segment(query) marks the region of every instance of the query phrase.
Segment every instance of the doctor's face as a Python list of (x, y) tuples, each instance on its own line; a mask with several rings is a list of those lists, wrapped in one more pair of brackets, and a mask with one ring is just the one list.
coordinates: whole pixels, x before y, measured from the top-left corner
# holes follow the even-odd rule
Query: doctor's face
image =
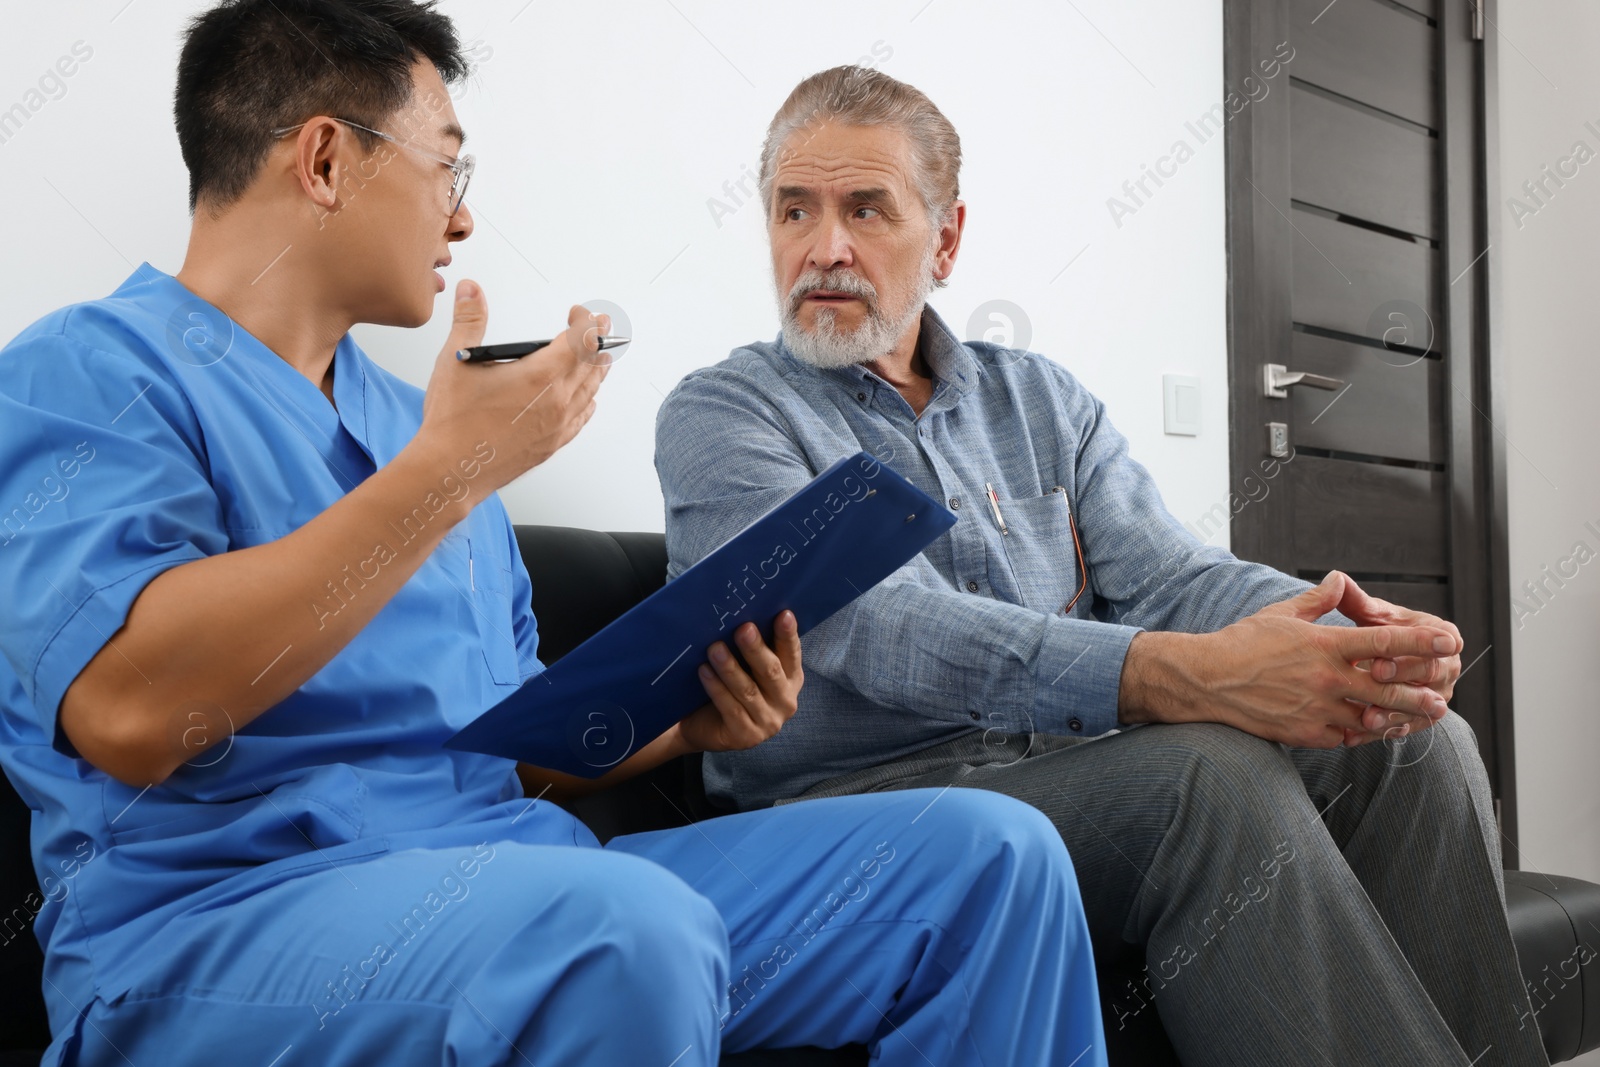
[(336, 284), (342, 291), (358, 321), (400, 326), (418, 326), (428, 321), (446, 284), (440, 270), (451, 261), (451, 245), (471, 235), (473, 227), (472, 213), (464, 200), (453, 216), (448, 213), (453, 172), (434, 156), (455, 160), (462, 152), (462, 136), (449, 94), (432, 65), (421, 61), (413, 69), (413, 99), (373, 127), (401, 142), (379, 141), (374, 151), (360, 159), (341, 194), (338, 210), (323, 221), (325, 228), (348, 227), (339, 245)]

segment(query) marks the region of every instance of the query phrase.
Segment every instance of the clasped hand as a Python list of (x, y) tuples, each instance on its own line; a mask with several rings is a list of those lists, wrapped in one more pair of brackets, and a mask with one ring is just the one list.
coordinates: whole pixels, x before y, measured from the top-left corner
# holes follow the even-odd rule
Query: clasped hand
[[(1461, 670), (1462, 639), (1458, 629), (1446, 620), (1371, 597), (1344, 573), (1333, 571), (1315, 588), (1264, 609), (1210, 636), (1210, 655), (1197, 659), (1194, 670), (1211, 676), (1208, 690), (1221, 706), (1223, 720), (1259, 736), (1296, 746), (1329, 748), (1403, 736), (1426, 728), (1443, 717)], [(1317, 625), (1314, 621), (1335, 608), (1356, 624), (1356, 628)]]

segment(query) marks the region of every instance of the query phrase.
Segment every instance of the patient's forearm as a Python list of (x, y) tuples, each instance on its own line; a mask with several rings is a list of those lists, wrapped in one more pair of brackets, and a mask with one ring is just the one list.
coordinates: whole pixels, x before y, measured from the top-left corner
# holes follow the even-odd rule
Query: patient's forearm
[(1118, 699), (1118, 721), (1123, 724), (1188, 721), (1196, 717), (1191, 713), (1202, 701), (1199, 680), (1189, 666), (1194, 644), (1194, 635), (1145, 631), (1133, 636), (1124, 660)]

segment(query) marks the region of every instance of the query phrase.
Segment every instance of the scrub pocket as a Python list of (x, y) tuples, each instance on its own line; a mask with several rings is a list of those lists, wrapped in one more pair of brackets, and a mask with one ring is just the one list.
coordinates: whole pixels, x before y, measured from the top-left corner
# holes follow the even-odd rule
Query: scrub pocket
[(472, 598), (483, 657), (494, 683), (518, 687), (522, 681), (513, 623), (514, 617), (511, 601), (511, 573), (500, 555), (489, 551), (483, 539), (469, 536), (466, 540), (468, 571), (463, 586)]

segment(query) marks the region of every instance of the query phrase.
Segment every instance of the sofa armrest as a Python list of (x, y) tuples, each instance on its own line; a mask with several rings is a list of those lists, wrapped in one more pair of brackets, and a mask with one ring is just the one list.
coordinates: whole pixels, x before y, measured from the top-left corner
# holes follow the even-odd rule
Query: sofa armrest
[(1538, 1024), (1550, 1062), (1564, 1062), (1600, 1046), (1600, 885), (1565, 876), (1508, 870), (1505, 875), (1508, 918), (1530, 1000), (1528, 1025)]

